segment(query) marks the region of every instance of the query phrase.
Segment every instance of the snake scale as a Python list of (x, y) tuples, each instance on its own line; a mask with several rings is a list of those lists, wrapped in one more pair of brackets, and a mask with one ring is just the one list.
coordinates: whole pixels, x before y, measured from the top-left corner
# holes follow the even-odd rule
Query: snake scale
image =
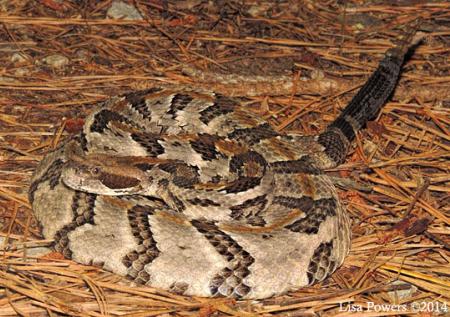
[(54, 239), (54, 248), (78, 263), (98, 265), (109, 271), (125, 276), (137, 283), (165, 289), (181, 294), (201, 296), (226, 296), (238, 298), (264, 298), (288, 292), (323, 280), (340, 266), (349, 250), (350, 236), (349, 220), (330, 179), (323, 171), (343, 163), (356, 132), (378, 113), (396, 86), (406, 51), (399, 47), (388, 50), (375, 71), (339, 116), (319, 135), (282, 134), (228, 97), (211, 92), (187, 89), (154, 88), (108, 99), (86, 118), (82, 132), (45, 156), (34, 173), (29, 192), (30, 201), (45, 238)]

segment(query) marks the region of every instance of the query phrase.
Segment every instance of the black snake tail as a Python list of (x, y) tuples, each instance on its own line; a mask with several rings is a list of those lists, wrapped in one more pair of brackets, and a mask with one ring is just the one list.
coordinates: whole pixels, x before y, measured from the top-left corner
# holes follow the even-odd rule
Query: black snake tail
[(411, 38), (414, 33), (410, 33), (403, 45), (388, 50), (385, 55), (384, 59), (380, 62), (378, 68), (345, 108), (336, 120), (330, 124), (324, 132), (319, 135), (318, 142), (325, 147), (325, 152), (336, 164), (340, 164), (344, 162), (351, 142), (355, 137), (356, 132), (364, 126), (367, 122), (375, 117), (381, 108), (386, 102), (392, 93), (397, 83), (406, 53), (411, 45)]

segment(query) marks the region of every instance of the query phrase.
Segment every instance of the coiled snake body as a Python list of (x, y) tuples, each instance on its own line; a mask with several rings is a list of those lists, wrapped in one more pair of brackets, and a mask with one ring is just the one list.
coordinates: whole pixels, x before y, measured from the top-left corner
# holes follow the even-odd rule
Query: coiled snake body
[(266, 123), (240, 107), (233, 100), (221, 95), (193, 90), (149, 89), (110, 99), (87, 117), (82, 133), (47, 155), (37, 168), (31, 183), (29, 195), (36, 218), (41, 222), (44, 236), (54, 240), (56, 249), (79, 263), (100, 265), (107, 270), (129, 277), (136, 282), (166, 289), (186, 295), (209, 296), (228, 296), (240, 298), (263, 298), (282, 293), (323, 280), (341, 264), (349, 250), (350, 238), (349, 221), (329, 177), (321, 171), (342, 163), (356, 132), (377, 113), (394, 89), (403, 63), (404, 50), (392, 49), (386, 55), (375, 72), (340, 115), (322, 134), (316, 136), (286, 135), (276, 132)]

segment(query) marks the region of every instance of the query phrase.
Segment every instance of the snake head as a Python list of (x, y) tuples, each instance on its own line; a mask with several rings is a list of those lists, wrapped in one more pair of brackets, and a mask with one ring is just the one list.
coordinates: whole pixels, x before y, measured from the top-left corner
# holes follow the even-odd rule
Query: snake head
[(97, 194), (110, 195), (114, 196), (119, 195), (142, 194), (144, 186), (143, 185), (148, 183), (150, 178), (140, 171), (132, 167), (122, 166), (108, 166), (97, 161), (89, 160), (85, 160), (84, 162), (68, 161), (64, 167), (62, 173), (62, 179), (65, 184), (73, 189)]
[(116, 196), (120, 195), (145, 194), (152, 190), (152, 177), (147, 172), (140, 169), (129, 162), (133, 162), (133, 158), (127, 157), (116, 157), (105, 154), (98, 153), (94, 154), (85, 154), (76, 142), (67, 143), (65, 150), (66, 162), (62, 169), (62, 181), (69, 187), (76, 190), (97, 194)]
[(168, 160), (147, 157), (131, 156), (118, 157), (100, 153), (85, 154), (76, 143), (69, 143), (65, 149), (66, 162), (62, 170), (62, 181), (69, 187), (76, 190), (97, 194), (114, 196), (125, 195), (141, 195), (157, 197), (161, 195), (159, 182), (167, 178), (169, 174), (161, 170), (159, 167), (161, 163), (166, 163)]

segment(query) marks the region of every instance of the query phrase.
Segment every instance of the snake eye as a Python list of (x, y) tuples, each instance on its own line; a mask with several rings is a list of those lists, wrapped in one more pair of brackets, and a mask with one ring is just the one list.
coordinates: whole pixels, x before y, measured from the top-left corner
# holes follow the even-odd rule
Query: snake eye
[(99, 167), (93, 167), (91, 170), (91, 174), (94, 176), (96, 176), (100, 174), (101, 170)]

